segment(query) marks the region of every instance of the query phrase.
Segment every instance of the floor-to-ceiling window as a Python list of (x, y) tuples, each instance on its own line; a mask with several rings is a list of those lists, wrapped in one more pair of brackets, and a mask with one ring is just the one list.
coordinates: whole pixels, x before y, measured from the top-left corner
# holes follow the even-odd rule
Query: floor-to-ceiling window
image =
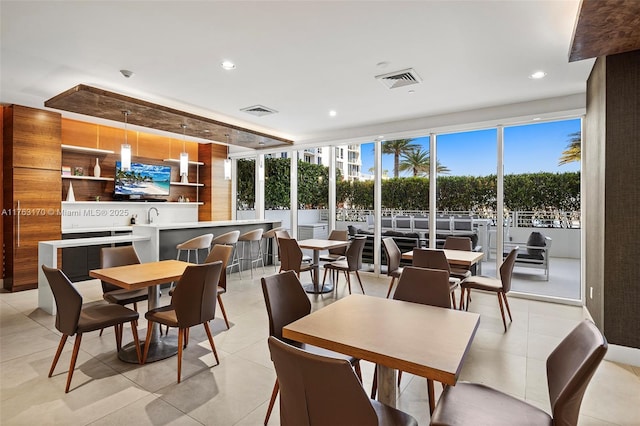
[(236, 219), (255, 219), (255, 214), (256, 187), (255, 184), (255, 168), (256, 160), (252, 158), (237, 159), (236, 177)]

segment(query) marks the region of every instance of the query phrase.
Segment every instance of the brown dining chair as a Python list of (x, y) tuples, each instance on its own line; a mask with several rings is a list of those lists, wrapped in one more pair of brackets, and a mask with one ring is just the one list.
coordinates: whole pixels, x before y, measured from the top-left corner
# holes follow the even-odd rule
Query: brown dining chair
[[(347, 246), (340, 247), (329, 249), (327, 254), (321, 255), (319, 258), (320, 261), (331, 262), (344, 259), (346, 254)], [(329, 240), (338, 241), (348, 241), (348, 230), (332, 230), (328, 237)]]
[[(450, 309), (451, 305), (449, 275), (447, 271), (440, 269), (434, 269), (411, 266), (406, 266), (398, 282), (397, 287), (393, 296), (393, 300), (397, 300)], [(432, 379), (427, 379), (428, 395), (431, 407), (435, 405), (435, 393)], [(374, 398), (377, 391), (377, 368), (376, 366), (371, 394), (371, 398)], [(402, 371), (399, 371), (397, 382), (399, 387), (401, 382)]]
[[(276, 231), (275, 233), (276, 237), (276, 241), (278, 244), (278, 250), (279, 248), (279, 239), (281, 238), (285, 238), (290, 239), (292, 238), (288, 231), (286, 229), (282, 228), (282, 229)], [(313, 262), (313, 258), (311, 256), (305, 255), (303, 253), (302, 262), (305, 263), (311, 263)], [(281, 267), (279, 271), (283, 271)]]
[(148, 355), (148, 351), (154, 323), (178, 328), (177, 383), (181, 382), (182, 352), (188, 343), (188, 328), (200, 324), (204, 326), (217, 365), (220, 363), (208, 322), (215, 318), (215, 313), (217, 293), (217, 289), (222, 269), (222, 261), (216, 262), (187, 266), (173, 292), (171, 304), (148, 311), (145, 316), (148, 322), (146, 339), (143, 357), (143, 363), (145, 363)]
[(363, 294), (365, 293), (361, 279), (358, 271), (362, 266), (362, 255), (366, 237), (355, 237), (351, 242), (345, 254), (346, 259), (332, 262), (324, 265), (325, 271), (322, 286), (323, 290), (328, 270), (329, 271), (336, 272), (335, 276), (336, 280), (334, 288), (337, 290), (338, 280), (340, 272), (345, 272), (348, 286), (349, 294), (351, 294), (351, 284), (350, 273), (354, 272), (357, 278)]
[(413, 255), (412, 266), (427, 268), (445, 270), (449, 275), (450, 295), (452, 304), (454, 309), (457, 309), (456, 302), (455, 291), (459, 286), (461, 279), (451, 276), (450, 265), (443, 250), (420, 248), (413, 249)]
[[(285, 339), (282, 334), (283, 327), (311, 313), (311, 303), (296, 274), (292, 270), (262, 278), (261, 283), (269, 321), (269, 335), (275, 338), (311, 352), (322, 355), (346, 360), (354, 369), (358, 379), (362, 381), (360, 366), (358, 359), (314, 346)], [(264, 422), (265, 426), (267, 424), (277, 396), (279, 391), (279, 383), (276, 379)]]
[(392, 237), (382, 238), (382, 244), (386, 255), (387, 263), (387, 275), (391, 277), (391, 279), (386, 297), (389, 298), (396, 279), (400, 278), (403, 271), (403, 269), (400, 265), (402, 254), (395, 241)]
[(123, 323), (130, 322), (139, 364), (142, 362), (136, 324), (140, 315), (135, 311), (115, 303), (83, 305), (83, 300), (80, 294), (61, 270), (42, 265), (42, 269), (51, 288), (57, 308), (55, 326), (62, 334), (60, 341), (49, 372), (48, 377), (52, 376), (68, 337), (75, 335), (75, 340), (66, 382), (65, 393), (69, 392), (71, 382), (83, 334), (89, 332), (113, 326), (115, 330), (117, 351), (121, 350)]
[[(461, 290), (460, 303), (460, 309), (464, 309), (468, 310), (470, 300), (471, 289), (493, 292), (497, 294), (498, 300), (505, 332), (507, 331), (507, 327), (506, 322), (503, 305), (503, 299), (511, 322), (512, 322), (512, 317), (506, 294), (510, 291), (513, 268), (519, 247), (514, 247), (506, 258), (500, 268), (500, 279), (483, 276), (473, 276), (462, 281), (460, 285)], [(466, 291), (466, 303), (464, 301)]]
[(417, 426), (417, 422), (412, 416), (367, 397), (358, 379), (351, 368), (348, 361), (311, 353), (272, 337), (268, 337), (268, 344), (280, 388), (280, 424), (285, 425), (345, 425), (376, 426), (380, 425)]
[(586, 388), (608, 349), (608, 344), (605, 338), (595, 325), (590, 320), (584, 320), (566, 336), (547, 358), (546, 364), (548, 389), (552, 415), (535, 406), (482, 384), (460, 382), (454, 386), (446, 387), (431, 418), (431, 425), (437, 426), (452, 425), (475, 425), (510, 426), (515, 424), (522, 425), (577, 425), (581, 404)]
[(300, 277), (300, 273), (309, 271), (312, 281), (314, 281), (315, 265), (303, 262), (303, 253), (296, 240), (289, 238), (278, 238), (279, 245), (281, 266), (280, 267), (280, 271), (294, 271), (298, 277)]
[[(443, 249), (466, 251), (472, 251), (473, 247), (471, 238), (467, 237), (463, 237), (447, 236), (444, 243)], [(456, 265), (450, 268), (450, 275), (461, 280), (470, 277), (472, 274), (471, 267), (467, 267), (459, 265)]]

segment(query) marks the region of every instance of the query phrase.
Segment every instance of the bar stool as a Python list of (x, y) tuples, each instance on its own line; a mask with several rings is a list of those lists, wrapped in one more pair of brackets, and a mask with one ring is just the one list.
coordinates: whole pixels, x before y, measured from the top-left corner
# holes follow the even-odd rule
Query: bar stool
[(233, 246), (233, 252), (230, 260), (227, 265), (226, 269), (232, 273), (234, 265), (238, 267), (239, 272), (241, 273), (238, 259), (237, 248), (237, 243), (240, 235), (240, 231), (236, 230), (222, 234), (218, 236), (213, 239), (213, 245), (219, 244), (224, 245), (228, 245)]
[(277, 243), (276, 238), (277, 240), (276, 232), (286, 229), (283, 227), (277, 227), (270, 230), (264, 233), (262, 237), (266, 242), (266, 246), (267, 252), (266, 250), (265, 257), (268, 262), (270, 256), (272, 262), (274, 266), (274, 271), (277, 268), (276, 263), (276, 255), (277, 257), (276, 249)]
[[(190, 263), (190, 257), (192, 251), (195, 255), (195, 263), (199, 264), (198, 251), (206, 248), (208, 256), (210, 251), (213, 238), (213, 234), (209, 233), (188, 240), (182, 243), (176, 245), (177, 253), (176, 260), (180, 260), (181, 255), (182, 251), (186, 251), (187, 255), (185, 260)], [(175, 285), (175, 282), (172, 282), (170, 287), (169, 294), (172, 294), (173, 289)]]
[[(258, 262), (262, 262), (263, 270), (264, 273), (264, 259), (261, 242), (264, 230), (260, 228), (241, 234), (238, 241), (242, 243), (241, 255), (238, 259), (240, 265), (239, 269), (241, 270), (242, 261), (250, 261), (251, 275), (253, 278), (253, 265)], [(253, 246), (256, 242), (258, 249), (255, 257), (253, 257)], [(248, 256), (246, 249), (248, 243)]]

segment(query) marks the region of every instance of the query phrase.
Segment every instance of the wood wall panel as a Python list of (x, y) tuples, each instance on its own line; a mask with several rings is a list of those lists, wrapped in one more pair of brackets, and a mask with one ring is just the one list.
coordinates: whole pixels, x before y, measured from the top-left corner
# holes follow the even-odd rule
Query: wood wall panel
[(63, 118), (61, 122), (62, 138), (65, 144), (66, 144), (91, 148), (99, 148), (98, 124), (89, 123), (73, 120)]
[(137, 132), (137, 150), (135, 155), (143, 157), (149, 157), (159, 159), (163, 159), (170, 158), (171, 150), (171, 138), (158, 135), (145, 133), (141, 132)]
[[(184, 143), (184, 147), (189, 156), (189, 161), (203, 161), (199, 159), (199, 149), (198, 147), (199, 143), (187, 141)], [(181, 151), (183, 153), (183, 141), (180, 139), (171, 138), (171, 148), (170, 153), (168, 158), (179, 159)]]
[(13, 124), (11, 137), (13, 141), (12, 158), (12, 167), (24, 167), (50, 170), (55, 169), (60, 170), (61, 164), (60, 142), (61, 138), (61, 114), (15, 105), (11, 107)]
[[(124, 142), (124, 129), (99, 125), (98, 128), (98, 148), (101, 149), (113, 151), (119, 155), (121, 148), (121, 146)], [(129, 130), (127, 132), (127, 142), (132, 146), (132, 155), (135, 155), (136, 145), (136, 132)], [(72, 144), (71, 141), (62, 140), (64, 144)]]
[(224, 180), (224, 161), (227, 157), (227, 147), (215, 144), (200, 144), (199, 149), (199, 159), (205, 163), (201, 168), (201, 182), (206, 185), (201, 190), (201, 199), (205, 204), (199, 208), (199, 221), (222, 220), (228, 220), (232, 219), (231, 210), (231, 181)]

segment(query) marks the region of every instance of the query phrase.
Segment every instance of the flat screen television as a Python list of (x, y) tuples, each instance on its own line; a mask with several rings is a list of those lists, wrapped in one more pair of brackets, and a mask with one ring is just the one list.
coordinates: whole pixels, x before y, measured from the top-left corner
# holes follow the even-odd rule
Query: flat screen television
[(165, 165), (154, 165), (138, 163), (131, 163), (131, 167), (129, 171), (122, 170), (120, 161), (116, 161), (115, 188), (114, 195), (120, 197), (125, 196), (129, 198), (154, 197), (170, 196), (170, 188), (171, 166)]

